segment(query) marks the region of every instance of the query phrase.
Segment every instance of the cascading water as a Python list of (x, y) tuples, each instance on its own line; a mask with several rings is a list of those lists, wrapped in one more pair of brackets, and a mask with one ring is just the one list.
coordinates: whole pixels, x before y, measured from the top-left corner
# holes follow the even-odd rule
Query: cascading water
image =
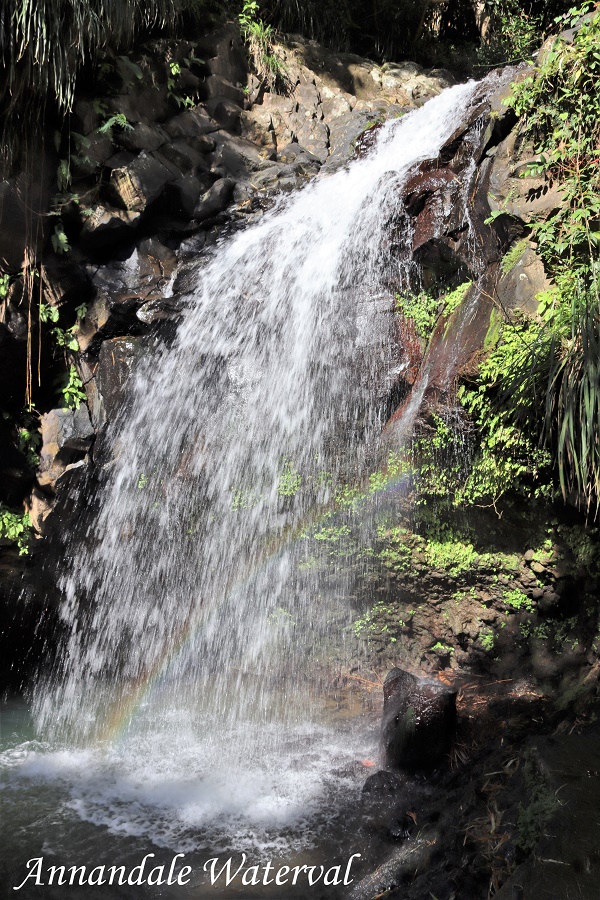
[(333, 807), (344, 781), (323, 773), (358, 753), (343, 729), (321, 724), (310, 703), (324, 646), (351, 616), (316, 578), (298, 575), (298, 556), (304, 530), (325, 515), (338, 485), (360, 479), (385, 423), (385, 412), (372, 393), (378, 358), (357, 370), (357, 311), (381, 296), (388, 281), (406, 279), (402, 262), (388, 249), (385, 230), (398, 211), (403, 181), (418, 161), (434, 158), (476, 93), (476, 84), (452, 87), (417, 111), (384, 126), (371, 154), (281, 201), (257, 223), (222, 241), (198, 271), (175, 343), (148, 356), (138, 367), (125, 405), (106, 436), (112, 454), (97, 497), (98, 509), (87, 536), (76, 545), (61, 581), (66, 638), (58, 671), (36, 689), (35, 713), (39, 733), (47, 743), (15, 747), (4, 757), (13, 778), (37, 778), (68, 787), (60, 809), (67, 842), (75, 843), (73, 820), (106, 827), (115, 840), (141, 839), (174, 851), (259, 847), (283, 854), (302, 850), (324, 809)]

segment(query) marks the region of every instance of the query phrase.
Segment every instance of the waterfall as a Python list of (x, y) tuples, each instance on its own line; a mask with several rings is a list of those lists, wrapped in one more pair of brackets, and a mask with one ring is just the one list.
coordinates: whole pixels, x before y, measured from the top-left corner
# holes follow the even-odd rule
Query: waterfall
[[(239, 804), (254, 804), (254, 814), (287, 823), (293, 816), (289, 808), (277, 819), (277, 797), (292, 791), (293, 774), (262, 814), (258, 798), (266, 790), (256, 760), (284, 753), (293, 734), (314, 735), (310, 675), (320, 669), (323, 648), (351, 613), (329, 601), (326, 585), (297, 575), (297, 556), (304, 529), (327, 513), (337, 486), (359, 479), (376, 451), (386, 414), (372, 390), (376, 369), (395, 352), (386, 346), (360, 365), (361, 321), (373, 303), (394, 301), (388, 285), (407, 283), (407, 265), (388, 241), (389, 224), (400, 213), (403, 181), (418, 162), (434, 158), (476, 96), (478, 85), (471, 83), (448, 89), (421, 108), (382, 126), (374, 150), (333, 174), (317, 178), (296, 194), (280, 199), (273, 208), (243, 230), (223, 238), (197, 266), (175, 343), (157, 348), (141, 360), (131, 380), (127, 400), (105, 437), (111, 454), (103, 472), (88, 533), (75, 542), (61, 578), (66, 635), (58, 668), (37, 690), (35, 706), (38, 729), (45, 739), (63, 746), (116, 746), (110, 766), (133, 777), (139, 766), (153, 760), (145, 796), (160, 806), (159, 774), (175, 771), (170, 797), (186, 790), (182, 771), (229, 772)], [(140, 795), (122, 775), (114, 775), (112, 815), (104, 812), (105, 787), (75, 796), (81, 816), (118, 829), (120, 804), (141, 804)], [(202, 814), (187, 811), (191, 822), (239, 815), (239, 808), (215, 782)], [(185, 832), (185, 817), (174, 826), (172, 809), (151, 834), (164, 847)]]

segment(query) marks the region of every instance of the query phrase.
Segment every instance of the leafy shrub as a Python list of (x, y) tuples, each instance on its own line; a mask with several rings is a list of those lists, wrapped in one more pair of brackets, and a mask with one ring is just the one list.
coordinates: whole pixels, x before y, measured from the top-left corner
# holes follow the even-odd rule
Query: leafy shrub
[(22, 514), (14, 512), (7, 508), (4, 504), (0, 504), (0, 539), (8, 541), (16, 544), (19, 551), (19, 555), (24, 555), (28, 553), (28, 546), (31, 533), (31, 521), (28, 514)]
[(596, 88), (600, 75), (600, 12), (596, 11), (581, 21), (591, 4), (570, 10), (570, 23), (577, 26), (572, 44), (558, 38), (552, 47), (546, 48), (538, 71), (515, 86), (508, 102), (520, 118), (521, 139), (533, 145), (536, 159), (525, 172), (560, 185), (564, 200), (557, 212), (533, 224), (532, 232), (556, 287), (540, 296), (540, 323), (529, 323), (530, 340), (527, 352), (515, 353), (499, 380), (501, 408), (539, 444), (551, 450), (564, 498), (571, 495), (587, 513), (597, 514), (600, 493), (600, 224), (600, 97)]

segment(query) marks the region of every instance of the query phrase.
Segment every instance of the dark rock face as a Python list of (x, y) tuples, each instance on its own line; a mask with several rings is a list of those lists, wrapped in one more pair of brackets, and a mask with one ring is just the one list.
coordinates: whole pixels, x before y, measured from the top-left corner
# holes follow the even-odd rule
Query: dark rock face
[(384, 705), (381, 734), (381, 747), (385, 765), (392, 768), (416, 768), (437, 764), (450, 749), (456, 723), (456, 692), (432, 681), (420, 681), (413, 675), (400, 669), (392, 669), (384, 681)]

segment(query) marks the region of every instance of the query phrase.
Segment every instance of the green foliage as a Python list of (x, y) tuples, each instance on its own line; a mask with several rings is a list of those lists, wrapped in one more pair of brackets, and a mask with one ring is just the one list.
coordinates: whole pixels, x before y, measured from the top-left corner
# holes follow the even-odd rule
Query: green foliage
[(406, 623), (396, 617), (394, 610), (383, 601), (377, 601), (372, 608), (359, 617), (352, 625), (352, 629), (356, 637), (366, 636), (371, 637), (376, 634), (385, 636), (390, 643), (397, 643), (397, 638), (391, 633), (390, 624), (401, 627)]
[[(524, 316), (515, 316), (512, 321), (503, 323), (501, 331), (497, 323), (497, 344), (482, 363), (477, 377), (473, 382), (461, 385), (457, 393), (459, 400), (477, 427), (478, 445), (469, 476), (457, 492), (456, 501), (460, 503), (495, 506), (508, 490), (519, 493), (526, 498), (549, 496), (551, 492), (551, 454), (538, 446), (535, 434), (521, 424), (537, 414), (538, 396), (524, 383), (513, 389), (508, 397), (505, 386), (508, 372), (523, 370), (530, 365), (533, 349), (543, 338), (542, 324)], [(498, 398), (503, 395), (507, 397), (504, 405), (498, 403)]]
[(429, 539), (426, 545), (425, 552), (426, 563), (433, 568), (442, 569), (452, 576), (457, 577), (472, 569), (479, 561), (479, 556), (471, 543), (451, 538), (442, 537), (441, 539)]
[(539, 46), (540, 36), (543, 32), (542, 23), (542, 14), (534, 12), (531, 4), (524, 4), (515, 0), (485, 0), (485, 6), (489, 19), (487, 31), (478, 51), (478, 59), (481, 64), (491, 67), (528, 60)]
[(16, 544), (19, 551), (19, 555), (26, 555), (28, 551), (29, 542), (31, 534), (31, 521), (28, 513), (22, 514), (12, 511), (0, 502), (0, 540), (4, 540)]
[(515, 589), (505, 592), (503, 599), (505, 604), (510, 608), (518, 612), (524, 610), (528, 612), (533, 612), (534, 606), (531, 599), (519, 589)]
[[(194, 106), (197, 101), (197, 95), (193, 96), (180, 93), (177, 89), (178, 82), (182, 71), (180, 63), (169, 59), (168, 66), (169, 73), (167, 79), (167, 87), (168, 95), (179, 107), (186, 108), (190, 108)], [(202, 62), (194, 57), (193, 57), (185, 61), (189, 68), (194, 63)]]
[(417, 333), (421, 339), (427, 342), (435, 328), (437, 322), (440, 316), (449, 318), (462, 302), (473, 282), (468, 281), (461, 284), (454, 289), (441, 296), (437, 297), (425, 291), (416, 294), (396, 295), (396, 311), (413, 322)]
[(263, 86), (267, 89), (286, 89), (286, 70), (284, 64), (277, 54), (274, 47), (275, 39), (275, 32), (272, 26), (267, 24), (258, 17), (259, 5), (255, 0), (244, 0), (243, 8), (238, 17), (242, 33), (246, 42), (255, 71)]
[(121, 131), (133, 130), (133, 126), (128, 121), (124, 113), (116, 113), (107, 119), (98, 129), (98, 133), (112, 137), (113, 128), (118, 127)]
[(79, 347), (77, 340), (73, 333), (72, 329), (67, 330), (60, 328), (54, 328), (52, 331), (57, 347), (74, 352), (78, 351)]
[(40, 320), (44, 323), (52, 322), (53, 323), (57, 323), (59, 319), (59, 311), (58, 307), (42, 302), (39, 305), (39, 314)]
[(443, 315), (448, 318), (460, 305), (463, 301), (468, 291), (472, 284), (472, 281), (468, 281), (461, 284), (451, 292), (447, 293), (443, 299)]
[(600, 557), (599, 532), (597, 528), (584, 528), (579, 525), (560, 525), (557, 530), (559, 535), (575, 558), (576, 566), (585, 570), (592, 575), (600, 574)]
[(413, 322), (418, 335), (424, 340), (429, 340), (439, 314), (439, 300), (422, 290), (419, 294), (403, 296), (399, 294), (396, 295), (396, 310)]
[(318, 541), (333, 544), (337, 543), (345, 537), (349, 536), (352, 530), (346, 525), (342, 525), (340, 526), (328, 526), (315, 530), (313, 534), (313, 538)]
[(450, 656), (454, 654), (454, 649), (452, 646), (442, 643), (444, 642), (437, 641), (431, 648), (432, 651), (437, 653), (440, 656), (445, 657)]
[(495, 636), (492, 628), (480, 633), (479, 637), (479, 641), (481, 646), (484, 651), (489, 652), (493, 651), (495, 644)]
[(10, 276), (7, 274), (0, 274), (0, 300), (4, 300), (7, 297), (10, 285)]
[(64, 407), (70, 409), (78, 409), (82, 402), (86, 400), (86, 395), (83, 389), (83, 384), (75, 366), (71, 365), (67, 374), (59, 380), (58, 386), (63, 398)]
[[(263, 0), (261, 6), (265, 19), (287, 32), (299, 32), (337, 50), (352, 50), (366, 57), (383, 60), (415, 59), (415, 54), (431, 51), (433, 43), (438, 45), (436, 58), (439, 58), (440, 26), (439, 4), (428, 0), (301, 0)], [(458, 5), (459, 17), (467, 20), (452, 23), (448, 20), (456, 17), (456, 3), (454, 9), (441, 17), (451, 28), (454, 23), (454, 38), (461, 42), (474, 37), (473, 33), (465, 35), (469, 15), (463, 17), (464, 6)]]
[(388, 527), (384, 525), (377, 528), (377, 535), (379, 542), (384, 544), (383, 548), (376, 554), (378, 559), (390, 570), (397, 573), (410, 572), (413, 561), (413, 549), (408, 540), (409, 534), (406, 528), (400, 526)]
[[(596, 11), (579, 25), (571, 44), (558, 39), (544, 53), (540, 67), (535, 74), (515, 85), (508, 103), (520, 117), (522, 138), (533, 146), (535, 159), (526, 172), (560, 185), (564, 201), (556, 212), (533, 224), (532, 232), (556, 288), (540, 296), (540, 325), (530, 324), (531, 332), (538, 328), (525, 353), (515, 355), (503, 373), (501, 399), (505, 410), (540, 444), (551, 450), (563, 496), (572, 495), (587, 512), (597, 514), (600, 491), (600, 195), (600, 95), (596, 89), (600, 74), (600, 12)], [(570, 11), (570, 19), (575, 23), (590, 7), (588, 3)]]
[(556, 795), (550, 791), (532, 752), (526, 754), (524, 766), (525, 780), (529, 795), (527, 805), (519, 804), (517, 824), (519, 835), (517, 845), (519, 849), (525, 853), (531, 853), (535, 848), (544, 831), (547, 824), (560, 805)]
[(39, 464), (39, 449), (41, 445), (41, 436), (39, 430), (39, 421), (37, 416), (29, 412), (25, 412), (21, 417), (21, 421), (17, 427), (17, 446), (19, 450), (25, 457), (31, 469), (36, 469)]
[(522, 240), (516, 241), (504, 256), (501, 261), (501, 272), (504, 276), (512, 271), (527, 248), (528, 246), (528, 238), (523, 238)]
[(43, 117), (48, 101), (63, 115), (72, 107), (77, 75), (83, 65), (95, 61), (98, 51), (109, 46), (116, 47), (130, 41), (137, 31), (155, 26), (163, 26), (175, 20), (175, 12), (182, 4), (173, 0), (51, 0), (4, 0), (0, 22), (0, 57), (3, 77), (0, 92), (0, 104), (4, 113), (4, 126), (1, 141), (5, 155), (16, 148), (24, 130), (31, 131)]
[(302, 477), (299, 471), (296, 470), (290, 460), (286, 460), (283, 471), (280, 476), (277, 491), (278, 495), (284, 497), (294, 497), (298, 492), (302, 483)]
[(62, 221), (59, 220), (55, 226), (54, 233), (51, 237), (51, 242), (54, 252), (60, 255), (68, 253), (71, 249)]

